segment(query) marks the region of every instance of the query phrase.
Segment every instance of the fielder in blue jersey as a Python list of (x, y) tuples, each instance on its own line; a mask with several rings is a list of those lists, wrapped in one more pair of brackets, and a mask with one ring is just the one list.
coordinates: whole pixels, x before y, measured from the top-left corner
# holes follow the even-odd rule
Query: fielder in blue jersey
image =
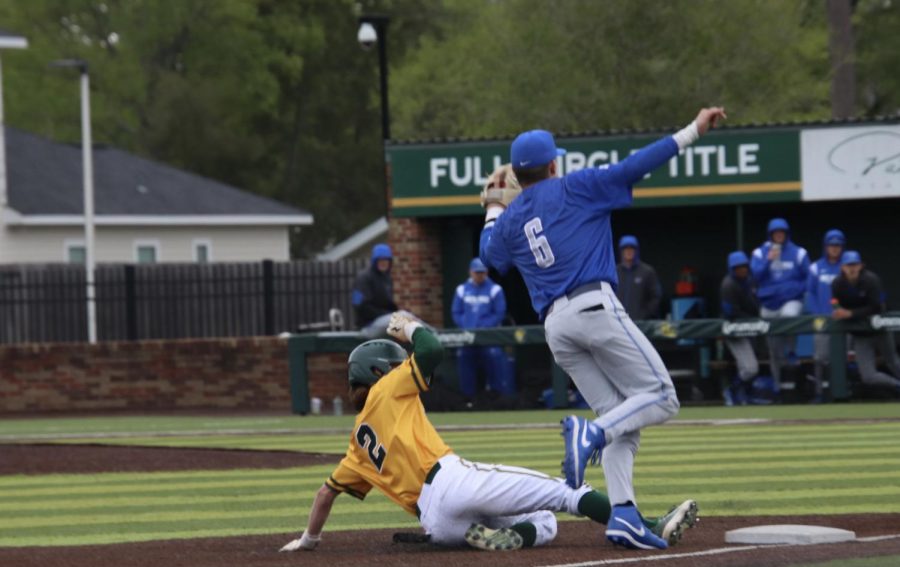
[[(658, 353), (629, 317), (615, 295), (617, 276), (610, 221), (611, 212), (632, 204), (632, 186), (657, 167), (662, 166), (726, 116), (722, 108), (701, 109), (694, 122), (674, 135), (665, 137), (609, 167), (584, 169), (557, 178), (557, 157), (563, 154), (548, 131), (534, 130), (520, 134), (511, 145), (511, 166), (523, 191), (512, 199), (507, 189), (492, 188), (490, 182), (481, 196), (487, 215), (480, 241), (481, 260), (503, 273), (515, 265), (525, 281), (534, 308), (544, 322), (547, 341), (557, 363), (568, 373), (599, 418), (589, 421), (572, 415), (562, 420), (566, 456), (562, 468), (570, 487), (582, 485), (586, 463), (602, 461), (610, 499), (614, 505), (605, 535), (615, 544), (642, 549), (667, 548), (667, 542), (642, 528), (633, 487), (633, 464), (642, 427), (664, 422), (677, 413), (679, 405), (672, 381)], [(696, 515), (696, 502), (687, 501), (679, 513), (688, 518)]]

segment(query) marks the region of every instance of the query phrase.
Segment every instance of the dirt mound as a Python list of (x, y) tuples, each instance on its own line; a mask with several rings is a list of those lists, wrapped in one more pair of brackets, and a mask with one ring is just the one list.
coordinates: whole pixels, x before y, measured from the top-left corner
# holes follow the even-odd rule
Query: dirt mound
[(273, 469), (337, 463), (342, 455), (280, 451), (235, 450), (225, 449), (150, 447), (141, 447), (89, 444), (2, 444), (0, 448), (0, 475), (28, 474), (124, 472), (157, 472), (190, 470)]

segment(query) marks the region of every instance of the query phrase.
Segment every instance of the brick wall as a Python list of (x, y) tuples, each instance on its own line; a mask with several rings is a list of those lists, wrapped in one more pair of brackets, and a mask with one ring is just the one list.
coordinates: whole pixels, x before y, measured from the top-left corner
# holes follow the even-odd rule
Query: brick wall
[(348, 391), (348, 379), (347, 360), (349, 353), (314, 353), (307, 356), (307, 366), (310, 380), (309, 389), (310, 398), (319, 397), (322, 401), (322, 413), (333, 413), (333, 401), (335, 397), (340, 397), (343, 402), (343, 413), (353, 413), (349, 406)]
[[(289, 413), (291, 407), (287, 342), (278, 338), (252, 337), (233, 339), (197, 339), (124, 342), (104, 342), (93, 345), (82, 343), (53, 343), (0, 346), (0, 415), (53, 412), (154, 411), (187, 410), (275, 410)], [(324, 414), (333, 412), (333, 398), (340, 396), (343, 401), (344, 413), (350, 413), (347, 394), (347, 353), (319, 353), (308, 356), (310, 396), (322, 398)]]
[(439, 327), (443, 327), (441, 243), (439, 225), (426, 219), (391, 218), (389, 222), (388, 239), (393, 251), (395, 259), (392, 275), (395, 302), (402, 308), (409, 310), (430, 324)]

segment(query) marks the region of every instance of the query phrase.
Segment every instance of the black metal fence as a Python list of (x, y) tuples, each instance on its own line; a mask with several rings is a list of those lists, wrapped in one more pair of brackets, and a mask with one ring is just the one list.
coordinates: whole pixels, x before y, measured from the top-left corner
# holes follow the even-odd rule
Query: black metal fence
[[(351, 288), (356, 274), (368, 264), (365, 260), (276, 262), (268, 260), (256, 263), (170, 264), (136, 265), (103, 264), (95, 269), (95, 287), (98, 339), (107, 340), (268, 335), (300, 329), (325, 330), (342, 326), (352, 328)], [(87, 341), (85, 273), (82, 266), (63, 264), (29, 265), (0, 265), (0, 343)]]

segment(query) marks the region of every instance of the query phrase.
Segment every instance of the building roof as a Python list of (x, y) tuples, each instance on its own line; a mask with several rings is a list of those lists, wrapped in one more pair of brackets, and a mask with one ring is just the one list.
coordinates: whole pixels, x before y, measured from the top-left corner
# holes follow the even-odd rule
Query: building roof
[(317, 255), (316, 259), (322, 261), (337, 261), (348, 257), (359, 251), (362, 247), (376, 239), (380, 239), (386, 235), (389, 227), (387, 219), (382, 216), (344, 240), (325, 251)]
[[(95, 146), (93, 151), (95, 212), (99, 224), (234, 224), (257, 225), (308, 225), (314, 222), (310, 213), (214, 180), (146, 159), (112, 147)], [(83, 214), (82, 169), (82, 146), (60, 143), (7, 126), (5, 130), (6, 141), (8, 188), (8, 207), (18, 213), (21, 224), (71, 224), (62, 219), (71, 219), (75, 225)], [(48, 222), (28, 222), (28, 217), (44, 219)]]
[(28, 43), (26, 38), (8, 30), (0, 28), (0, 49), (22, 49), (27, 47)]
[[(724, 124), (716, 128), (716, 132), (759, 129), (787, 129), (861, 125), (872, 124), (891, 124), (900, 122), (900, 113), (892, 116), (879, 116), (868, 118), (856, 118), (803, 121), (766, 122), (736, 124)], [(583, 138), (648, 135), (672, 133), (680, 129), (684, 125), (676, 127), (668, 127), (664, 126), (640, 129), (621, 129), (599, 130), (576, 132), (554, 132), (555, 138)], [(413, 145), (448, 144), (490, 142), (507, 142), (513, 140), (518, 133), (504, 136), (466, 137), (455, 137), (433, 138), (414, 140), (389, 140), (387, 145), (397, 147)]]

